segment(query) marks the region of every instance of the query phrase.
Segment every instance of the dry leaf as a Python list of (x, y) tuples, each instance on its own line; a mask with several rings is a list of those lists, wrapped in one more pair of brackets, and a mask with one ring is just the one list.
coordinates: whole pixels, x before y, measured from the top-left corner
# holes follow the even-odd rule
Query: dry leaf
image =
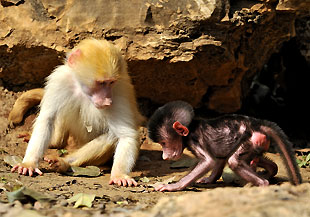
[(79, 193), (75, 195), (71, 198), (67, 200), (70, 203), (75, 202), (74, 208), (82, 207), (86, 207), (84, 206), (91, 208), (92, 206), (92, 202), (94, 201), (95, 197), (95, 196), (96, 195), (92, 194)]
[(18, 156), (13, 156), (7, 155), (4, 157), (4, 161), (8, 164), (12, 166), (12, 167), (20, 163), (22, 163), (22, 158)]
[(49, 196), (45, 195), (38, 192), (25, 187), (21, 187), (21, 188), (15, 191), (11, 192), (6, 192), (8, 199), (9, 202), (12, 202), (16, 200), (22, 201), (26, 201), (30, 198), (29, 197), (37, 201), (50, 201), (54, 199)]
[(175, 177), (174, 175), (173, 177), (165, 180), (161, 182), (158, 182), (152, 185), (149, 186), (153, 186), (151, 187), (155, 188), (160, 185), (164, 184), (168, 184), (174, 181)]
[(96, 177), (100, 175), (100, 168), (95, 166), (88, 166), (84, 168), (84, 167), (71, 166), (71, 172), (66, 172), (67, 175), (74, 176), (81, 176)]
[(22, 201), (26, 201), (27, 199), (27, 198), (23, 193), (23, 191), (22, 193), (24, 187), (21, 188), (15, 191), (11, 192), (6, 192), (8, 200), (11, 203), (15, 201), (15, 200)]

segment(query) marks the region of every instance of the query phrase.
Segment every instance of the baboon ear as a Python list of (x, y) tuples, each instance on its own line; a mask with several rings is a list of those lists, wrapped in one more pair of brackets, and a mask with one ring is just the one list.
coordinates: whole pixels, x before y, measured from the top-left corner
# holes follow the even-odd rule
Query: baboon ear
[(183, 136), (187, 136), (189, 132), (188, 128), (181, 124), (181, 123), (177, 121), (173, 123), (173, 128), (179, 135)]
[(69, 54), (68, 61), (68, 63), (70, 67), (74, 66), (77, 61), (80, 57), (82, 53), (83, 52), (79, 49), (76, 49), (76, 50)]

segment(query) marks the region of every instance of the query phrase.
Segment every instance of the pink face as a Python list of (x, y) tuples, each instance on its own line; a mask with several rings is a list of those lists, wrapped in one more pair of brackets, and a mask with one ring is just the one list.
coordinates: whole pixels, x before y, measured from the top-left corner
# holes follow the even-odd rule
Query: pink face
[(101, 109), (102, 109), (111, 105), (112, 105), (112, 87), (115, 82), (114, 78), (109, 80), (100, 81), (96, 81), (93, 88), (92, 88), (90, 93), (91, 99), (96, 108)]
[(173, 140), (175, 141), (168, 142), (170, 141), (161, 141), (160, 143), (162, 147), (163, 152), (162, 157), (165, 160), (178, 160), (182, 156), (183, 150), (182, 141), (182, 137), (178, 137), (180, 138)]

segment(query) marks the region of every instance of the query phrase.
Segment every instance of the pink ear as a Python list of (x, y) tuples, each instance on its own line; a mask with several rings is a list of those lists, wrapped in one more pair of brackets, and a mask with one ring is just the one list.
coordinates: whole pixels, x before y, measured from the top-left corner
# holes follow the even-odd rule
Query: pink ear
[(68, 62), (69, 66), (72, 67), (76, 62), (81, 55), (82, 53), (80, 49), (78, 49), (74, 51), (69, 55)]
[(187, 136), (189, 132), (188, 128), (181, 124), (181, 123), (177, 121), (175, 123), (174, 121), (173, 127), (174, 129), (179, 135), (183, 136)]

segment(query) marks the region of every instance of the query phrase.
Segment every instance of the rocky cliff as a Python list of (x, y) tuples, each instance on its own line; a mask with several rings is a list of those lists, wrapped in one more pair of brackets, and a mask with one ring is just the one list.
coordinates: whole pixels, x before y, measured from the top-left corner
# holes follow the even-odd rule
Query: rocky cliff
[[(269, 59), (271, 55), (279, 49), (284, 42), (296, 36), (295, 21), (309, 15), (310, 2), (294, 0), (263, 0), (259, 1), (199, 0), (121, 0), (117, 1), (101, 0), (70, 0), (66, 1), (58, 0), (0, 0), (0, 84), (9, 88), (29, 88), (42, 85), (46, 76), (51, 72), (56, 65), (61, 64), (65, 52), (72, 48), (76, 43), (87, 37), (104, 38), (111, 40), (121, 48), (128, 61), (129, 70), (139, 98), (150, 100), (156, 103), (162, 103), (176, 99), (181, 99), (191, 102), (194, 106), (205, 105), (210, 109), (220, 112), (233, 112), (240, 109), (243, 99), (248, 93), (253, 76), (258, 72)], [(310, 55), (305, 48), (305, 56)]]

